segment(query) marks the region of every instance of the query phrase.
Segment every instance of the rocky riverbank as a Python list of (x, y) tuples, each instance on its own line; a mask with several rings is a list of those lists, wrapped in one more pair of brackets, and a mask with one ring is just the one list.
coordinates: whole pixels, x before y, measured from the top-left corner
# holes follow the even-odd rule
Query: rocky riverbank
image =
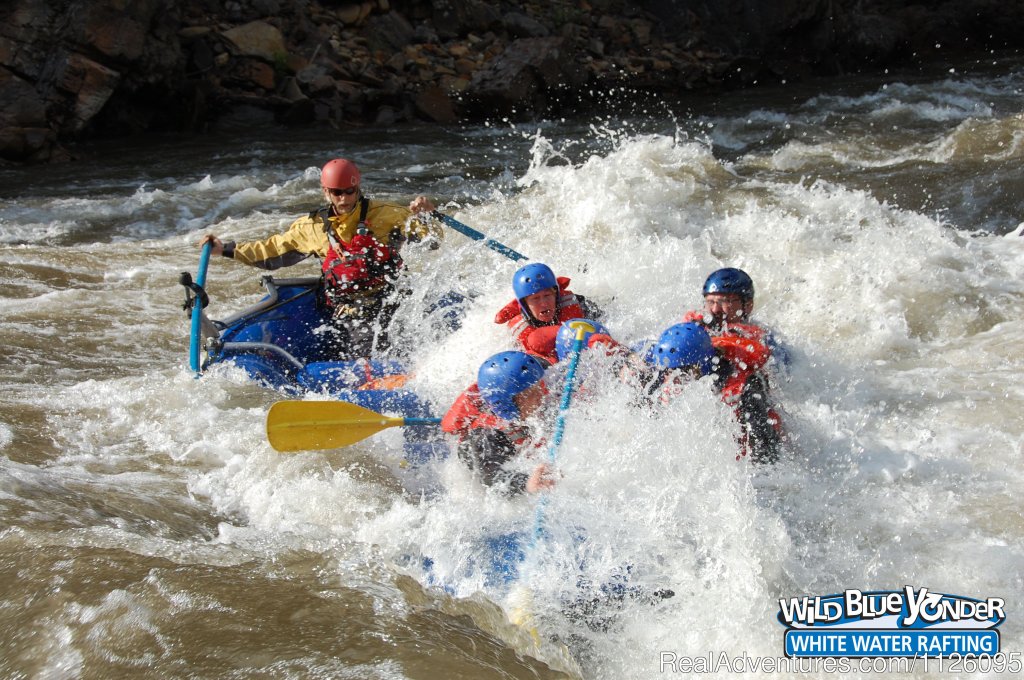
[(493, 118), (575, 114), (602, 105), (603, 94), (619, 88), (665, 96), (701, 90), (883, 67), (965, 50), (1020, 48), (1024, 42), (1024, 4), (990, 0), (963, 0), (917, 4), (908, 0), (529, 0), (490, 2), (479, 0), (365, 0), (361, 2), (317, 0), (10, 0), (0, 12), (0, 158), (16, 162), (42, 162), (69, 158), (68, 144), (84, 138), (170, 130), (203, 131), (231, 125), (389, 125), (418, 119), (445, 124)]

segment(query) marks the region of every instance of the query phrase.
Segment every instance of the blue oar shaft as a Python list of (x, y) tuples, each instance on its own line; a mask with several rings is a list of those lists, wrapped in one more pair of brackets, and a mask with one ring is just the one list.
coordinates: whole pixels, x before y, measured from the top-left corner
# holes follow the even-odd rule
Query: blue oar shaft
[(485, 246), (515, 261), (524, 260), (528, 260), (528, 257), (488, 237), (482, 233), (464, 224), (445, 214), (435, 210), (432, 215), (440, 220), (449, 227), (474, 240), (482, 241)]
[[(554, 464), (558, 449), (564, 436), (566, 416), (568, 411), (575, 386), (576, 373), (583, 347), (586, 330), (585, 326), (576, 327), (576, 334), (571, 353), (570, 361), (565, 380), (565, 385), (560, 403), (551, 445), (548, 452), (548, 462)], [(538, 542), (543, 533), (544, 515), (547, 499), (545, 495), (539, 499), (536, 509), (533, 538), (531, 547)]]
[(551, 463), (555, 462), (556, 454), (564, 435), (566, 417), (575, 385), (575, 379), (584, 340), (584, 330), (577, 330), (577, 335), (574, 342), (565, 381), (565, 386), (560, 403), (551, 446), (550, 445), (548, 458)]
[[(191, 368), (198, 376), (201, 372), (200, 355), (201, 334), (202, 302), (196, 298), (192, 311), (189, 358)], [(207, 242), (202, 248), (200, 260), (195, 281), (196, 285), (200, 288), (204, 288), (213, 242)]]
[(422, 425), (439, 424), (442, 419), (435, 417), (407, 417), (403, 419), (403, 425), (407, 426), (414, 425)]

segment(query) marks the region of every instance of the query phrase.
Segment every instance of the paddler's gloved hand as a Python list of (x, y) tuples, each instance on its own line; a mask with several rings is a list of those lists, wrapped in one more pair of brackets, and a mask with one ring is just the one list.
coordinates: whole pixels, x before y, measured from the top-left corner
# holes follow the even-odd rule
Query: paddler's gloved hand
[(621, 344), (616, 341), (607, 334), (596, 333), (591, 334), (587, 342), (587, 347), (591, 349), (598, 345), (602, 345), (607, 349), (611, 349), (621, 347)]

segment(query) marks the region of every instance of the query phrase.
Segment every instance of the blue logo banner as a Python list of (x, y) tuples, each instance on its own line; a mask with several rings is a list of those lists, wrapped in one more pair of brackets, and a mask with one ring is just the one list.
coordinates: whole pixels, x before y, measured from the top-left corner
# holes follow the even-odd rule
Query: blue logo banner
[(963, 656), (994, 655), (999, 652), (999, 633), (995, 630), (857, 630), (831, 628), (822, 630), (807, 629), (785, 631), (785, 656), (790, 657), (930, 657), (957, 655)]

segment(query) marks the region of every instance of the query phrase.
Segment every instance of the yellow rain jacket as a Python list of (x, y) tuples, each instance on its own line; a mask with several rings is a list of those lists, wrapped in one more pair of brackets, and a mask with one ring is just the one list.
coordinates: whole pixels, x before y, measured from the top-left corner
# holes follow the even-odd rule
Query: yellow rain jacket
[[(271, 236), (263, 240), (236, 244), (232, 242), (224, 243), (224, 255), (249, 265), (270, 270), (293, 265), (314, 255), (322, 259), (327, 255), (330, 245), (320, 214), (313, 212), (294, 221), (286, 232)], [(412, 213), (407, 208), (395, 204), (369, 200), (365, 223), (370, 232), (382, 243), (397, 250), (406, 239), (415, 242), (431, 236), (443, 239), (443, 232), (437, 225), (424, 223), (412, 217)], [(357, 202), (355, 209), (345, 216), (333, 216), (329, 217), (335, 237), (347, 244), (356, 233), (361, 209)]]

